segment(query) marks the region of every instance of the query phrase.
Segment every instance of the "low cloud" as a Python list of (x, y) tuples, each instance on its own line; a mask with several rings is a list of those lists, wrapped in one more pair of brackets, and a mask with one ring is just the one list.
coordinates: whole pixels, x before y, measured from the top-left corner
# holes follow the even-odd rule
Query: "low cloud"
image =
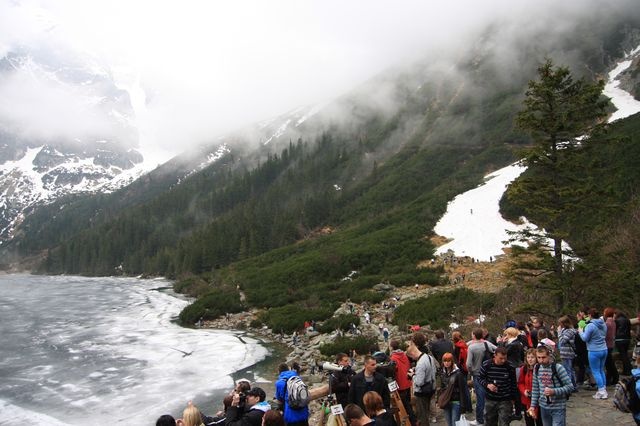
[[(398, 3), (374, 0), (303, 2), (292, 0), (269, 2), (243, 0), (213, 2), (196, 0), (187, 3), (172, 1), (90, 1), (17, 0), (0, 8), (0, 24), (7, 24), (10, 31), (0, 37), (0, 55), (19, 44), (36, 44), (43, 38), (97, 54), (109, 64), (120, 87), (132, 91), (143, 89), (146, 96), (138, 99), (137, 118), (143, 144), (178, 151), (203, 142), (247, 124), (275, 116), (301, 105), (323, 102), (350, 91), (386, 69), (418, 61), (441, 72), (456, 72), (453, 65), (483, 42), (500, 78), (507, 80), (525, 63), (542, 60), (545, 55), (553, 56), (555, 38), (573, 30), (577, 22), (591, 17), (605, 20), (638, 13), (636, 1), (626, 0), (605, 5), (597, 0), (517, 2), (510, 0), (443, 2), (405, 1)], [(82, 111), (82, 94), (69, 87), (35, 87), (21, 77), (15, 77), (16, 81), (0, 84), (0, 96), (23, 103), (13, 111), (9, 101), (0, 102), (0, 115), (34, 133), (101, 132), (106, 124), (100, 117)], [(373, 98), (380, 108), (393, 109), (393, 89), (380, 86)], [(521, 44), (536, 45), (540, 46), (533, 57), (522, 58)], [(20, 25), (11, 24), (13, 15), (17, 17)]]

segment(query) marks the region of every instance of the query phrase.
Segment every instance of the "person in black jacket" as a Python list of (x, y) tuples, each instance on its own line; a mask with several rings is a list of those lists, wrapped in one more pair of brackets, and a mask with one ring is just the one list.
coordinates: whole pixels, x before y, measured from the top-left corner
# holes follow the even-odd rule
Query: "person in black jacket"
[(632, 369), (628, 354), (631, 340), (631, 322), (623, 312), (616, 310), (615, 317), (616, 328), (615, 339), (615, 346), (618, 351), (619, 352), (623, 367), (622, 375), (626, 376), (631, 375), (631, 369)]
[(390, 408), (390, 395), (386, 379), (382, 374), (376, 372), (377, 361), (372, 356), (368, 355), (364, 357), (364, 369), (352, 377), (348, 395), (348, 402), (356, 404), (365, 411), (365, 407), (363, 401), (364, 394), (369, 391), (376, 391), (383, 399), (384, 406), (388, 411)]
[(343, 371), (335, 371), (330, 374), (330, 382), (331, 390), (336, 396), (337, 403), (341, 404), (344, 408), (348, 402), (348, 396), (351, 380), (355, 373), (351, 368), (350, 363), (350, 359), (348, 355), (344, 353), (337, 353), (335, 360), (337, 365), (343, 367)]
[(231, 406), (227, 408), (225, 426), (261, 426), (264, 413), (270, 409), (269, 403), (265, 401), (266, 397), (265, 391), (258, 387), (254, 387), (246, 393), (246, 401), (244, 410), (240, 409), (240, 393), (235, 393), (233, 397)]
[(453, 343), (449, 340), (445, 338), (445, 332), (442, 330), (436, 330), (435, 333), (435, 339), (429, 343), (429, 347), (434, 358), (441, 364), (442, 356), (446, 353), (454, 353), (454, 347)]

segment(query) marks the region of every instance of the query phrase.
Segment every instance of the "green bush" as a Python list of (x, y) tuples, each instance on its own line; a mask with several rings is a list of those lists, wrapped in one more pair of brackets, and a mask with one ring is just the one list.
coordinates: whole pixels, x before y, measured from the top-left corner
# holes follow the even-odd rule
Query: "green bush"
[(275, 332), (291, 333), (296, 330), (302, 329), (305, 321), (313, 320), (320, 321), (330, 317), (334, 311), (331, 307), (315, 308), (309, 308), (299, 305), (293, 304), (270, 309), (260, 316), (259, 320), (266, 324)]
[(214, 319), (227, 313), (241, 312), (244, 308), (240, 301), (238, 293), (236, 291), (224, 289), (216, 289), (206, 294), (182, 310), (179, 316), (180, 323), (186, 325), (195, 324), (200, 318), (205, 319)]
[(408, 301), (396, 309), (393, 322), (398, 325), (403, 326), (410, 324), (430, 325), (432, 329), (447, 328), (457, 313), (461, 315), (476, 312), (486, 312), (493, 307), (495, 300), (495, 295), (475, 292), (471, 290), (463, 288), (437, 293), (433, 295)]
[(358, 316), (351, 314), (344, 314), (342, 315), (334, 316), (324, 321), (319, 327), (319, 331), (323, 333), (330, 333), (337, 329), (340, 329), (344, 331), (349, 331), (351, 323), (354, 323), (357, 327), (360, 323), (360, 319)]
[(377, 346), (377, 339), (374, 337), (359, 336), (355, 337), (348, 337), (339, 337), (332, 343), (326, 344), (321, 346), (320, 349), (321, 354), (328, 356), (333, 356), (340, 352), (345, 353), (350, 353), (351, 350), (355, 349), (358, 354), (369, 354), (372, 348)]

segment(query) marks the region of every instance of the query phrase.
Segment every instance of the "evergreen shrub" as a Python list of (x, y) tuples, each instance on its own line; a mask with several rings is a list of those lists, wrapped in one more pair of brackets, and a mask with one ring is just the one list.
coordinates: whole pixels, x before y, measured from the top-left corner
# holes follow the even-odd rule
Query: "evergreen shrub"
[(374, 337), (362, 336), (350, 337), (345, 336), (336, 338), (334, 342), (323, 345), (320, 348), (321, 354), (327, 356), (334, 356), (338, 353), (350, 353), (351, 350), (355, 350), (359, 354), (366, 354), (371, 353), (371, 349), (377, 346), (377, 339)]

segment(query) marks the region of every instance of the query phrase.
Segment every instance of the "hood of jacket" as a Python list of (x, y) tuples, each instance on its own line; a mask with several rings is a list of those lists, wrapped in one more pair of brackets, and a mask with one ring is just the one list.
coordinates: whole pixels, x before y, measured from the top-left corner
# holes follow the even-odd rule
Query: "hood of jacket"
[(601, 318), (593, 319), (591, 319), (589, 323), (594, 325), (595, 327), (604, 332), (606, 332), (606, 325), (602, 317)]
[(281, 373), (280, 372), (279, 379), (284, 379), (285, 381), (292, 377), (297, 376), (298, 376), (298, 373), (296, 371), (292, 370), (288, 370)]
[(251, 407), (250, 410), (258, 410), (264, 412), (265, 412), (271, 409), (271, 408), (270, 404), (266, 401), (261, 401)]
[(398, 364), (401, 364), (410, 367), (410, 361), (406, 353), (399, 349), (394, 351), (390, 354), (390, 358)]

